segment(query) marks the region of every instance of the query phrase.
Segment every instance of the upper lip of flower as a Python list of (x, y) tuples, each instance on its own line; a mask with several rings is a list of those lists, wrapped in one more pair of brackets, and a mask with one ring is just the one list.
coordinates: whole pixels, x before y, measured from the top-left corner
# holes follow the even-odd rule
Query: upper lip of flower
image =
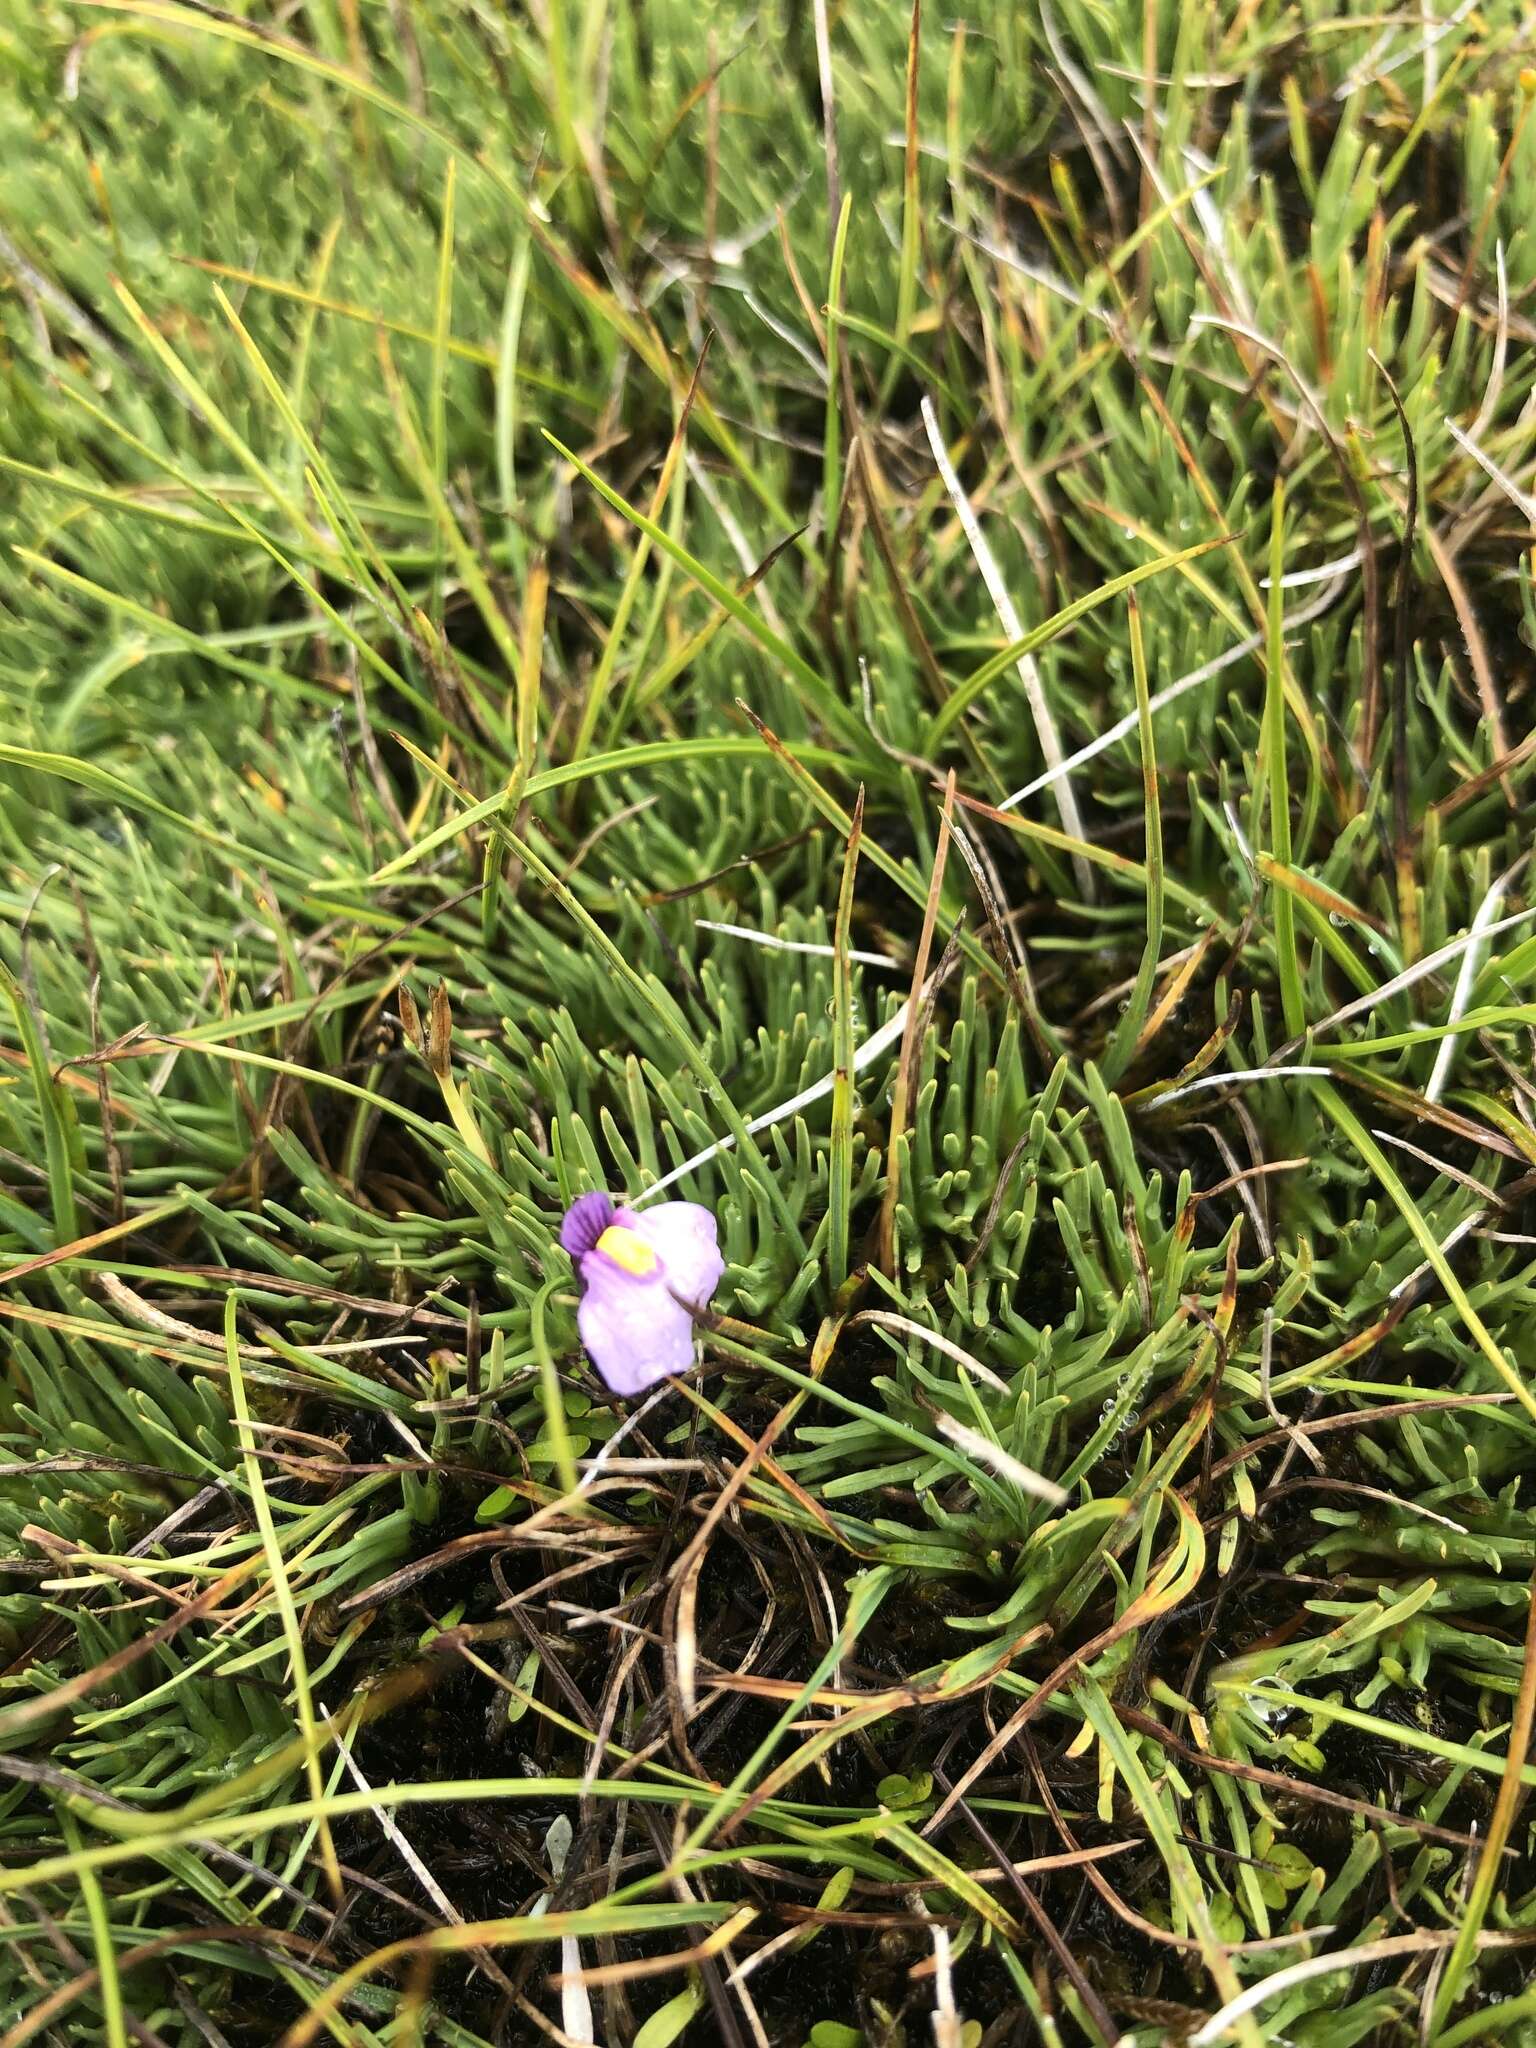
[(566, 1211), (560, 1230), (560, 1243), (577, 1265), (597, 1244), (600, 1238), (613, 1222), (616, 1212), (614, 1203), (605, 1192), (595, 1191), (577, 1198)]

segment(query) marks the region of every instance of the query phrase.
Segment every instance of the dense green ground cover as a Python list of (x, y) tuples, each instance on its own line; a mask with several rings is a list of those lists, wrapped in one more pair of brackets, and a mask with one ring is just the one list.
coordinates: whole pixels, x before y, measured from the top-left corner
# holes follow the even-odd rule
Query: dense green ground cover
[[(307, 0), (228, 11), (140, 0), (0, 0), (1, 890), (0, 2043), (759, 2043), (1536, 2043), (1528, 1635), (1536, 1442), (1536, 926), (1524, 921), (1531, 833), (1536, 139), (1516, 0), (1395, 11), (1081, 0), (941, 8)], [(638, 1191), (696, 1155), (681, 1191), (716, 1208), (728, 1265), (699, 1376), (628, 1419), (582, 1361), (559, 1213), (586, 1188)]]

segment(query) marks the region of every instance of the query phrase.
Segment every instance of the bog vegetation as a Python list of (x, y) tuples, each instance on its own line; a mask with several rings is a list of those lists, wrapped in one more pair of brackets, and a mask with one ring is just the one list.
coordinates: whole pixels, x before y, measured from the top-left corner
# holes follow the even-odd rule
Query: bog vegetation
[[(1393, 9), (1040, 0), (1039, 7), (336, 0), (226, 9), (160, 0), (0, 0), (0, 605), (0, 1430), (0, 2042), (158, 2048), (717, 2042), (772, 2048), (1536, 2043), (1529, 1621), (1536, 1435), (1536, 935), (1530, 907), (1536, 188), (1529, 12), (1513, 0)], [(589, 1189), (634, 1195), (661, 1182), (716, 1211), (726, 1266), (696, 1375), (637, 1405), (610, 1402), (582, 1359), (560, 1214)]]

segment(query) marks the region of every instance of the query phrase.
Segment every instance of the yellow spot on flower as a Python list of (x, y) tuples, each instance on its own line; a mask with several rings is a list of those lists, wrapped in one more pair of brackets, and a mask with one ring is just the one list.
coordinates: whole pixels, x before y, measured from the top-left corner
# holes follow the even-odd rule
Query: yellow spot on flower
[(636, 1277), (647, 1277), (655, 1271), (658, 1265), (657, 1255), (650, 1245), (634, 1231), (621, 1226), (610, 1226), (598, 1240), (596, 1249), (609, 1257), (626, 1272)]

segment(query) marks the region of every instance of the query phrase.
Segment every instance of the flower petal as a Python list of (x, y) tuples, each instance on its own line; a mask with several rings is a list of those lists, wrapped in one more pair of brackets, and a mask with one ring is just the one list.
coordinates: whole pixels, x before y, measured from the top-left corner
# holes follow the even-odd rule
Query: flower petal
[(695, 1326), (688, 1309), (673, 1299), (659, 1272), (652, 1280), (636, 1279), (594, 1252), (581, 1263), (585, 1289), (577, 1314), (582, 1342), (605, 1385), (614, 1393), (626, 1396), (638, 1394), (665, 1377), (690, 1371), (695, 1361)]
[(719, 1249), (716, 1220), (709, 1208), (688, 1201), (672, 1201), (639, 1211), (619, 1210), (614, 1218), (650, 1244), (661, 1259), (666, 1283), (674, 1295), (700, 1309), (706, 1307), (719, 1284), (725, 1263)]
[(561, 1224), (560, 1239), (562, 1246), (578, 1266), (583, 1257), (594, 1248), (598, 1240), (614, 1219), (615, 1209), (611, 1199), (605, 1192), (597, 1191), (579, 1197), (566, 1212)]

